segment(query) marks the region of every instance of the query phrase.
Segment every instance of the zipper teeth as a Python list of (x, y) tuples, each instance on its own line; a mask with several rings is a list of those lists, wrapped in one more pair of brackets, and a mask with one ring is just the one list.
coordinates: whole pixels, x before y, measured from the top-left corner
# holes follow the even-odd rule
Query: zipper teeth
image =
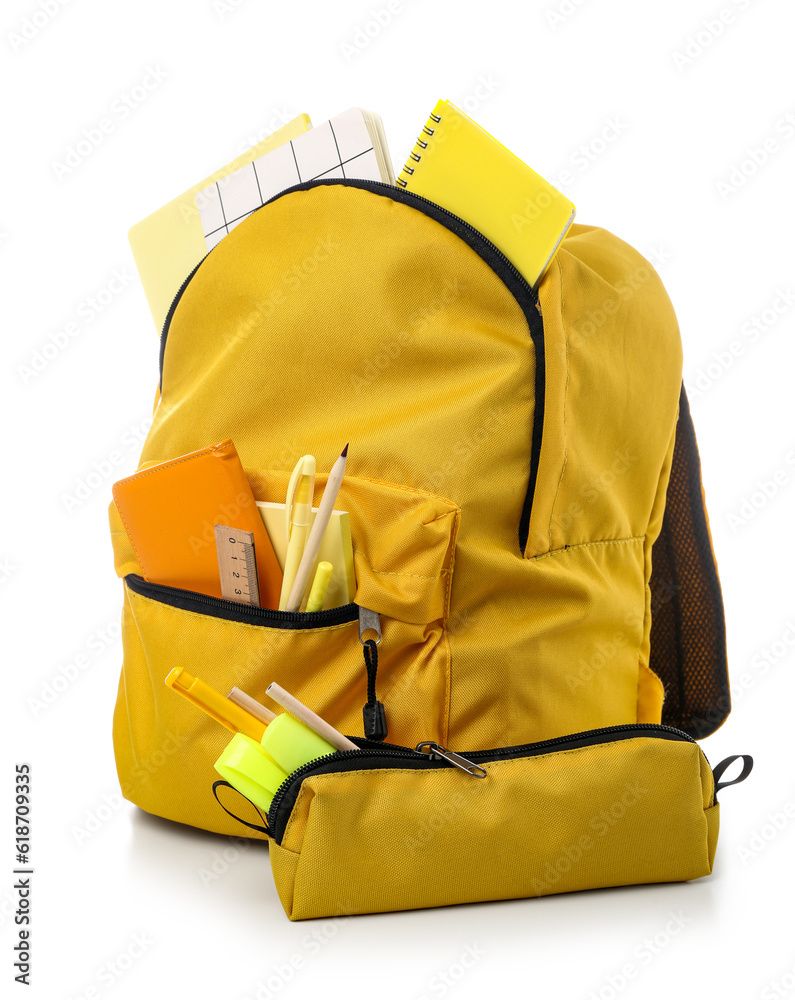
[(381, 757), (392, 757), (404, 759), (424, 756), (415, 751), (411, 751), (407, 748), (405, 752), (400, 751), (384, 750), (379, 751), (367, 749), (336, 751), (313, 760), (290, 773), (280, 786), (273, 798), (267, 816), (269, 829), (274, 828), (271, 819), (275, 818), (288, 789), (295, 779), (299, 781), (319, 765), (332, 759), (339, 760), (348, 759), (353, 757), (360, 758), (362, 754)]
[[(432, 206), (435, 211), (453, 220), (467, 231), (473, 234), (483, 245), (487, 246), (525, 288), (533, 301), (537, 303), (537, 294), (524, 276), (506, 255), (474, 226), (465, 220), (434, 202), (409, 190), (381, 181), (366, 181), (368, 185), (394, 192), (400, 192), (400, 199), (406, 196), (418, 202)], [(183, 282), (173, 298), (166, 315), (161, 333), (160, 356), (160, 388), (162, 393), (165, 347), (169, 329), (177, 305), (188, 285), (206, 259), (222, 241), (216, 245), (203, 256)], [(276, 194), (253, 211), (256, 212), (295, 189), (305, 189), (304, 183), (291, 186)], [(321, 180), (316, 186), (331, 186)], [(359, 185), (340, 185), (355, 187)]]
[(358, 614), (358, 608), (354, 603), (315, 612), (288, 612), (242, 604), (228, 600), (165, 585), (151, 583), (134, 574), (130, 574), (124, 579), (133, 591), (144, 596), (151, 596), (156, 599), (171, 595), (182, 600), (216, 609), (221, 608), (241, 614), (274, 622), (299, 622), (309, 625), (313, 624), (344, 623), (354, 621)]
[[(508, 752), (513, 756), (529, 750), (543, 750), (550, 747), (572, 742), (579, 742), (597, 735), (630, 732), (638, 733), (645, 730), (673, 733), (683, 741), (696, 742), (692, 737), (680, 730), (666, 725), (651, 725), (626, 724), (611, 727), (607, 727), (511, 747), (477, 752), (455, 751), (475, 763), (483, 763), (493, 760), (498, 760)], [(383, 750), (368, 747), (355, 750), (338, 751), (315, 759), (292, 772), (285, 780), (276, 792), (268, 812), (268, 826), (272, 829), (280, 806), (294, 780), (300, 781), (319, 766), (333, 759), (338, 760), (359, 758), (363, 755), (407, 759), (414, 759), (427, 756), (409, 748)], [(445, 766), (441, 761), (437, 762), (428, 758), (429, 769), (441, 768)]]
[[(473, 225), (430, 199), (419, 195), (406, 188), (401, 188), (402, 193), (410, 195), (415, 200), (432, 206), (436, 211), (453, 220), (470, 232), (491, 249), (494, 253), (523, 285), (525, 286), (533, 300), (537, 302), (537, 296), (533, 288), (524, 276), (507, 256), (478, 229)], [(377, 181), (371, 181), (373, 185), (393, 189), (392, 185)]]

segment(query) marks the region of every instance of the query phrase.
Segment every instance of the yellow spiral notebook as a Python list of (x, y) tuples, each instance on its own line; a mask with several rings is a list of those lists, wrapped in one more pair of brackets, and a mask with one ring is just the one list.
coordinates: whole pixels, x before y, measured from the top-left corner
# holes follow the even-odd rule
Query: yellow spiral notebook
[(553, 258), (575, 217), (575, 207), (570, 201), (452, 103), (439, 100), (397, 181), (399, 185), (436, 203), (475, 227), (508, 258), (532, 285), (536, 285)]

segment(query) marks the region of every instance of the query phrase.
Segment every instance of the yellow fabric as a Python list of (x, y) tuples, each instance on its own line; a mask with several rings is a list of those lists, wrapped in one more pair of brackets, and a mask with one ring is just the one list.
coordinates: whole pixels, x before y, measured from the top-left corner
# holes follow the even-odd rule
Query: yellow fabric
[[(660, 720), (662, 687), (649, 670), (651, 546), (659, 532), (673, 445), (681, 374), (681, 345), (672, 306), (651, 266), (629, 246), (600, 229), (574, 225), (540, 287), (545, 349), (543, 437), (527, 547), (521, 552), (517, 536), (529, 480), (537, 360), (524, 311), (495, 271), (452, 231), (410, 206), (353, 186), (320, 186), (279, 198), (233, 230), (198, 269), (175, 311), (166, 346), (162, 391), (141, 459), (143, 465), (170, 459), (228, 437), (234, 441), (259, 500), (282, 501), (295, 457), (310, 451), (327, 471), (347, 440), (352, 443), (339, 507), (350, 511), (359, 603), (383, 615), (377, 695), (385, 704), (390, 741), (410, 746), (422, 739), (478, 749), (520, 744), (605, 725)], [(346, 733), (361, 734), (366, 677), (356, 624), (298, 632), (248, 625), (184, 611), (127, 592), (123, 625), (125, 657), (114, 725), (118, 769), (126, 796), (152, 812), (219, 832), (241, 832), (211, 797), (212, 764), (227, 735), (167, 691), (162, 679), (180, 665), (223, 691), (235, 683), (258, 698), (275, 679)], [(114, 509), (110, 510), (117, 573), (139, 572)], [(181, 748), (170, 756), (162, 747), (174, 738)]]
[(271, 864), (278, 892), (289, 918), (300, 919), (526, 897), (609, 886), (695, 879), (711, 872), (719, 821), (711, 772), (697, 744), (636, 737), (628, 740), (485, 764), (488, 776), (480, 781), (452, 768), (423, 771), (387, 768), (311, 776), (304, 780), (280, 844), (270, 843)]

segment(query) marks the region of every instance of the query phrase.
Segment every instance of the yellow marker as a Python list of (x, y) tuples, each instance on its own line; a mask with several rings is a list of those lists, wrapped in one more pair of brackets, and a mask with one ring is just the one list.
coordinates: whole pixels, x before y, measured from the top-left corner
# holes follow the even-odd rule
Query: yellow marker
[(234, 733), (243, 733), (260, 743), (265, 732), (266, 726), (247, 711), (235, 704), (208, 685), (181, 668), (174, 668), (165, 679), (167, 685), (221, 724)]
[(285, 527), (289, 540), (285, 560), (279, 610), (284, 610), (297, 572), (301, 562), (310, 526), (316, 464), (314, 456), (306, 455), (300, 458), (293, 471), (288, 488), (285, 511)]
[[(319, 757), (333, 753), (337, 748), (358, 749), (355, 745), (300, 703), (295, 701), (308, 719), (308, 724), (287, 712), (276, 715), (234, 687), (236, 702), (224, 697), (210, 686), (179, 668), (174, 668), (166, 678), (167, 685), (235, 734), (214, 764), (216, 771), (260, 809), (267, 810), (275, 793), (292, 771)], [(240, 700), (256, 706), (259, 714), (271, 720), (267, 725), (238, 704)]]
[(326, 597), (334, 567), (329, 561), (320, 561), (318, 565), (306, 607), (306, 613), (321, 610)]

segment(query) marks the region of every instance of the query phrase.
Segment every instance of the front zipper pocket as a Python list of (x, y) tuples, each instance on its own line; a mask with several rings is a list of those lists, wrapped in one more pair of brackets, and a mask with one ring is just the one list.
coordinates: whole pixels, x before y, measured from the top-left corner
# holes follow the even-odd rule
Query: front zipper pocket
[(268, 814), (271, 865), (280, 897), (291, 920), (543, 895), (596, 887), (694, 879), (711, 872), (717, 838), (719, 815), (712, 772), (699, 746), (686, 734), (666, 726), (628, 725), (600, 729), (532, 744), (479, 752), (460, 751), (465, 765), (405, 747), (385, 747), (358, 740), (361, 750), (330, 754), (294, 772), (277, 791)]
[[(337, 505), (349, 513), (357, 585), (356, 602), (308, 614), (255, 607), (144, 580), (114, 504), (110, 509), (117, 571), (125, 580), (122, 628), (124, 663), (114, 722), (114, 743), (120, 780), (126, 796), (150, 812), (219, 832), (235, 833), (235, 825), (206, 799), (207, 780), (214, 775), (213, 764), (228, 741), (228, 732), (168, 690), (164, 678), (177, 666), (226, 694), (234, 685), (267, 705), (267, 684), (275, 681), (343, 732), (379, 736), (410, 745), (427, 735), (442, 742), (446, 739), (450, 676), (446, 628), (459, 508), (449, 500), (421, 491), (350, 476), (343, 483)], [(273, 502), (287, 494), (287, 472), (247, 469), (255, 499)], [(380, 644), (367, 643), (376, 620), (381, 630)], [(363, 618), (361, 637), (359, 618), (363, 608), (374, 613), (371, 622)], [(189, 753), (194, 766), (184, 769), (184, 754)], [(318, 492), (323, 488), (324, 476), (318, 475)]]

